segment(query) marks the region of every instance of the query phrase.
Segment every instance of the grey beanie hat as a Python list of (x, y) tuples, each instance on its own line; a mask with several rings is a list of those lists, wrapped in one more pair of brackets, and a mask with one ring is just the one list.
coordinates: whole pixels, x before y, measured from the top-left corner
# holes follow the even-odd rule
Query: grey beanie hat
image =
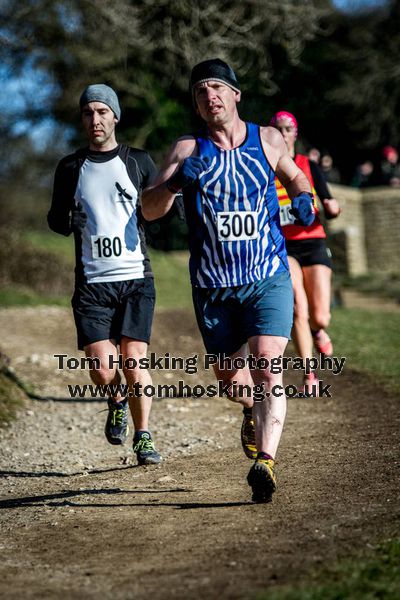
[(121, 111), (117, 95), (112, 88), (104, 84), (92, 84), (87, 87), (82, 94), (79, 101), (80, 110), (88, 103), (97, 101), (105, 104), (110, 107), (119, 121), (120, 119)]

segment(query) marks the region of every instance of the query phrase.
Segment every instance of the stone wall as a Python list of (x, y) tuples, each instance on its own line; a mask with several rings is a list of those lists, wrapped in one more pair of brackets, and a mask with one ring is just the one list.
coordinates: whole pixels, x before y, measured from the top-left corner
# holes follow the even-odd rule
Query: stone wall
[(364, 191), (362, 200), (363, 208), (367, 259), (368, 269), (374, 271), (382, 271), (386, 273), (400, 273), (400, 189), (388, 188), (371, 188)]
[(370, 271), (393, 273), (400, 272), (400, 190), (386, 187), (368, 188), (364, 190), (331, 184), (330, 188), (333, 196), (338, 200), (342, 209), (341, 215), (336, 219), (327, 222), (328, 232), (334, 246), (339, 242), (335, 255), (340, 254), (340, 260), (345, 261), (345, 271), (352, 276), (362, 275)]

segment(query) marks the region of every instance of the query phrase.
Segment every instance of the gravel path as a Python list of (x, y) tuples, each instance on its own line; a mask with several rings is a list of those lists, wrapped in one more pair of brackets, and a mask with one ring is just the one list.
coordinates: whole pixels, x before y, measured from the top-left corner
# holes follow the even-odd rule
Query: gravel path
[[(75, 349), (74, 326), (70, 311), (55, 307), (23, 308), (25, 325), (23, 337), (18, 333), (6, 347), (12, 366), (20, 378), (34, 385), (35, 392), (44, 397), (51, 396), (56, 400), (38, 401), (28, 401), (26, 409), (21, 411), (19, 419), (0, 431), (0, 443), (2, 450), (0, 461), (0, 470), (59, 471), (70, 473), (119, 464), (132, 464), (135, 458), (129, 443), (122, 447), (113, 447), (108, 444), (103, 433), (107, 414), (105, 401), (87, 399), (83, 402), (68, 399), (68, 384), (89, 384), (88, 372), (71, 369), (59, 370), (57, 354), (65, 354), (71, 357), (80, 358), (84, 355)], [(200, 447), (221, 448), (227, 432), (240, 426), (241, 419), (239, 406), (227, 406), (224, 414), (215, 415), (217, 427), (210, 428), (208, 422), (202, 417), (212, 402), (187, 398), (154, 400), (153, 405), (151, 431), (164, 458), (196, 453)], [(181, 379), (192, 387), (200, 382), (198, 375), (189, 375), (181, 371), (159, 371), (154, 372), (154, 384), (171, 383)], [(203, 352), (199, 340), (193, 328), (189, 332), (185, 330), (177, 341), (181, 343), (183, 356)], [(0, 312), (2, 329), (19, 332), (21, 319), (21, 309), (8, 309)], [(153, 337), (157, 342), (157, 356), (163, 356), (171, 350), (170, 339), (166, 338), (161, 318), (157, 318)], [(201, 379), (202, 384), (213, 382), (211, 374), (203, 373)]]
[[(334, 397), (330, 400), (291, 400), (277, 463), (278, 490), (271, 505), (252, 505), (246, 479), (250, 464), (241, 451), (239, 439), (241, 409), (227, 401), (208, 399), (163, 399), (153, 403), (151, 428), (164, 459), (162, 466), (136, 467), (129, 443), (123, 449), (109, 446), (104, 437), (104, 402), (65, 402), (68, 383), (87, 384), (88, 373), (57, 369), (56, 352), (76, 355), (73, 323), (68, 309), (42, 307), (0, 310), (3, 345), (18, 375), (34, 386), (37, 394), (59, 398), (51, 402), (27, 400), (16, 421), (0, 432), (0, 596), (12, 600), (148, 600), (214, 600), (254, 598), (261, 592), (282, 584), (297, 584), (309, 572), (399, 534), (398, 481), (399, 401), (367, 378), (354, 372), (348, 364), (343, 374), (332, 379)], [(151, 350), (162, 356), (167, 352), (189, 356), (203, 351), (192, 314), (170, 310), (156, 316)], [(213, 382), (210, 371), (190, 376), (180, 372), (154, 371), (154, 381), (161, 384), (181, 378), (192, 384)]]

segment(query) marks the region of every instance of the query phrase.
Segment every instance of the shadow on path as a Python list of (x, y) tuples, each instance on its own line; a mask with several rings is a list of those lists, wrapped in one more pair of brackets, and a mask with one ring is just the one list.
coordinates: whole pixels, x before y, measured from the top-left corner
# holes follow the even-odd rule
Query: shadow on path
[(22, 471), (0, 470), (0, 478), (4, 477), (27, 478), (39, 478), (52, 477), (65, 478), (86, 475), (91, 475), (131, 469), (135, 469), (140, 467), (140, 465), (136, 464), (134, 465), (130, 465), (118, 467), (98, 468), (66, 473), (54, 471), (41, 471), (36, 472)]
[(98, 496), (102, 495), (111, 496), (122, 494), (150, 494), (193, 493), (193, 490), (182, 488), (163, 489), (159, 490), (149, 489), (125, 490), (120, 488), (103, 488), (100, 489), (69, 490), (46, 495), (30, 496), (0, 500), (0, 510), (15, 508), (48, 506), (53, 507), (63, 507), (67, 506), (72, 507), (106, 508), (125, 507), (149, 507), (153, 505), (155, 507), (174, 507), (178, 509), (219, 508), (224, 508), (249, 505), (252, 502), (220, 502), (212, 503), (188, 502), (184, 503), (178, 502), (159, 502), (158, 497), (143, 503), (84, 503), (74, 502), (66, 499), (81, 496)]

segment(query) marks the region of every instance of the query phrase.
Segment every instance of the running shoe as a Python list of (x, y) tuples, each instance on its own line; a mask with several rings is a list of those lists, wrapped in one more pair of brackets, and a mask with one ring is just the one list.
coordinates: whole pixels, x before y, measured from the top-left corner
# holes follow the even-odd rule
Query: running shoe
[(246, 456), (250, 459), (255, 460), (257, 456), (257, 452), (255, 436), (255, 427), (254, 420), (252, 414), (252, 410), (248, 408), (243, 408), (243, 419), (241, 429), (241, 441), (243, 450)]
[(115, 402), (112, 398), (108, 398), (108, 415), (105, 427), (105, 434), (109, 443), (113, 445), (120, 445), (125, 442), (129, 431), (128, 422), (128, 399), (126, 398), (119, 402)]
[(319, 381), (317, 375), (314, 370), (304, 376), (303, 393), (303, 397), (319, 397)]
[(151, 435), (148, 431), (140, 431), (135, 433), (133, 444), (133, 450), (136, 454), (139, 465), (145, 465), (158, 464), (162, 461), (162, 457), (160, 455), (156, 450)]
[(324, 329), (320, 329), (316, 332), (312, 331), (314, 346), (318, 353), (328, 356), (333, 356), (333, 348), (332, 341), (327, 333)]
[(276, 489), (276, 478), (274, 472), (274, 460), (257, 457), (247, 476), (248, 485), (252, 488), (252, 501), (256, 503), (267, 503), (272, 501), (272, 495)]

